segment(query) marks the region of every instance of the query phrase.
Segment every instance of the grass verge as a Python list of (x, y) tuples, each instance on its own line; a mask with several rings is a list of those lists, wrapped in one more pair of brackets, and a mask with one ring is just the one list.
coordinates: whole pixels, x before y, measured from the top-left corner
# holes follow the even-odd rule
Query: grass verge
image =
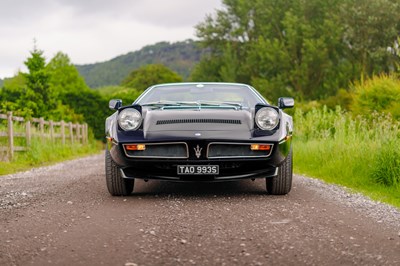
[(0, 175), (11, 174), (16, 172), (30, 169), (36, 167), (44, 166), (67, 160), (78, 158), (93, 154), (99, 153), (103, 149), (103, 144), (98, 141), (91, 140), (88, 145), (84, 145), (77, 143), (70, 145), (62, 145), (56, 142), (54, 143), (50, 141), (43, 143), (38, 139), (32, 139), (31, 145), (28, 151), (24, 152), (15, 152), (15, 158), (10, 162), (6, 162), (0, 161)]
[(333, 183), (345, 186), (356, 192), (360, 192), (376, 200), (388, 203), (400, 208), (400, 153), (398, 149), (400, 145), (400, 123), (387, 116), (374, 114), (373, 118), (367, 119), (360, 117), (354, 117), (338, 109), (334, 111), (315, 109), (305, 114), (297, 110), (295, 114), (296, 136), (294, 140), (294, 170), (298, 173), (319, 178), (329, 183)]

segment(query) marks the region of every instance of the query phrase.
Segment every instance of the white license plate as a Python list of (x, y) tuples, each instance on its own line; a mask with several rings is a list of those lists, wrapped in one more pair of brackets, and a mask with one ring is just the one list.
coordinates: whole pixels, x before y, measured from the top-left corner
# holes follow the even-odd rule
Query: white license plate
[(177, 171), (178, 175), (215, 175), (219, 174), (219, 165), (178, 165), (177, 167)]

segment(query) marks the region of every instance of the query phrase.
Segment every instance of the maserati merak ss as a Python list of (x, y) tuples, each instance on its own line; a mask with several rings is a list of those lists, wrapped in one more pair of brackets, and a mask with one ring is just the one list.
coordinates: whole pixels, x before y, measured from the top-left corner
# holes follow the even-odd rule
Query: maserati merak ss
[(109, 107), (116, 112), (108, 117), (105, 124), (107, 141), (105, 155), (105, 170), (107, 188), (112, 196), (125, 196), (132, 193), (135, 179), (189, 182), (212, 182), (264, 178), (266, 182), (266, 190), (269, 194), (278, 195), (286, 194), (291, 190), (292, 180), (292, 144), (293, 122), (292, 117), (282, 111), (294, 106), (294, 100), (290, 98), (279, 98), (277, 106), (271, 105), (252, 86), (236, 83), (172, 83), (152, 86), (142, 93), (131, 105), (123, 106), (121, 100), (110, 100)]

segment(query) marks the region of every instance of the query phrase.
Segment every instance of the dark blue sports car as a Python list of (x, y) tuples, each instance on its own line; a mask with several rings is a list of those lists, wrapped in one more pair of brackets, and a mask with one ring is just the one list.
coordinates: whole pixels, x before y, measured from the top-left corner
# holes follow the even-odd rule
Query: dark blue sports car
[(290, 192), (292, 181), (292, 140), (293, 124), (292, 117), (283, 112), (283, 109), (294, 107), (293, 98), (280, 98), (277, 106), (270, 105), (254, 88), (246, 84), (228, 83), (172, 83), (151, 86), (132, 105), (122, 106), (122, 100), (111, 100), (109, 106), (115, 113), (106, 119), (107, 148), (105, 153), (106, 181), (109, 192), (114, 196), (129, 195), (134, 190), (134, 179), (180, 181), (198, 181), (196, 182), (265, 178), (267, 191), (271, 194), (280, 195)]

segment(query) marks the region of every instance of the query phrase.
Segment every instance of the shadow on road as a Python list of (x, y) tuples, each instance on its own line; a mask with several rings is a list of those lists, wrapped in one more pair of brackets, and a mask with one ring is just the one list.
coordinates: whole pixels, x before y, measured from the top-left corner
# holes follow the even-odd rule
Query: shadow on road
[(213, 183), (209, 182), (197, 182), (183, 183), (159, 181), (152, 181), (146, 182), (142, 180), (136, 180), (135, 187), (132, 197), (147, 195), (162, 195), (197, 196), (204, 197), (215, 196), (248, 195), (266, 195), (265, 186), (265, 179), (255, 180), (257, 181), (245, 180)]

